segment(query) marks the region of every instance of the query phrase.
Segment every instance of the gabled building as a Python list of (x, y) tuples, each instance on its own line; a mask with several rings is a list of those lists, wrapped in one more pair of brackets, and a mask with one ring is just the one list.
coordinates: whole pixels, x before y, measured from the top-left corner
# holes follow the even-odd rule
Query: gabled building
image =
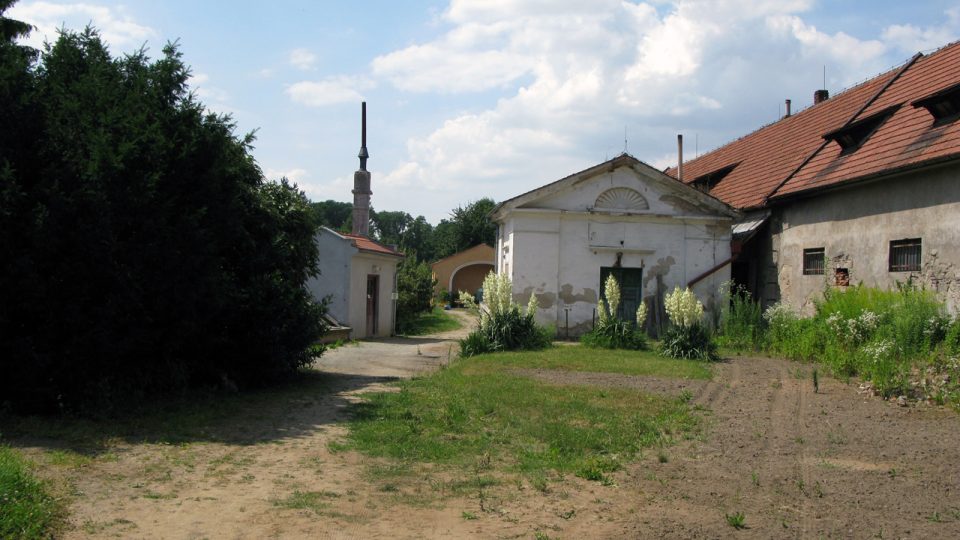
[(404, 255), (392, 247), (383, 245), (369, 238), (369, 214), (371, 191), (371, 176), (365, 165), (369, 156), (366, 144), (366, 104), (362, 103), (362, 129), (359, 170), (354, 173), (352, 230), (350, 234), (342, 234), (322, 226), (315, 237), (320, 253), (318, 264), (319, 275), (309, 280), (307, 286), (316, 299), (327, 301), (328, 314), (347, 331), (352, 338), (387, 337), (394, 333), (397, 284), (397, 267)]
[(496, 251), (497, 272), (508, 275), (513, 283), (514, 300), (524, 306), (534, 292), (539, 302), (537, 321), (555, 327), (559, 336), (576, 336), (592, 328), (599, 299), (604, 296), (603, 283), (609, 274), (617, 278), (621, 286), (620, 318), (633, 321), (640, 302), (648, 303), (650, 331), (666, 323), (662, 307), (662, 296), (676, 286), (691, 286), (709, 310), (715, 311), (719, 283), (728, 280), (732, 224), (739, 215), (720, 200), (686, 185), (625, 153), (618, 157), (500, 203), (491, 214), (498, 227)]
[(929, 55), (918, 54), (904, 64), (830, 98), (825, 89), (816, 91), (813, 105), (666, 172), (722, 200), (746, 215), (734, 228), (732, 276), (766, 304), (782, 301), (808, 314), (826, 287), (841, 287), (858, 283), (885, 288), (909, 281), (935, 291), (955, 314), (960, 308), (960, 76), (960, 43), (951, 44)]
[(442, 291), (446, 291), (455, 299), (461, 290), (475, 295), (480, 288), (487, 275), (495, 270), (495, 249), (487, 244), (478, 244), (432, 263), (431, 268), (436, 284), (437, 295)]

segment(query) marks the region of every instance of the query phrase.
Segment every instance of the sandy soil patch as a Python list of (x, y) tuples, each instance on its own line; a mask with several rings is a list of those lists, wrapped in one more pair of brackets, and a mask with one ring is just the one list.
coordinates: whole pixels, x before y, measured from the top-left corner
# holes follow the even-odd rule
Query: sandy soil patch
[[(820, 393), (813, 393), (809, 366), (774, 359), (737, 358), (718, 364), (713, 381), (683, 381), (602, 373), (578, 373), (529, 370), (521, 373), (550, 383), (624, 387), (675, 395), (687, 390), (706, 423), (700, 437), (648, 453), (615, 475), (615, 485), (606, 486), (569, 476), (540, 490), (518, 476), (502, 474), (498, 486), (457, 488), (455, 478), (427, 466), (412, 476), (399, 469), (395, 478), (389, 475), (392, 464), (340, 449), (346, 405), (398, 376), (411, 376), (441, 366), (454, 335), (360, 344), (333, 351), (317, 364), (321, 380), (254, 410), (239, 410), (207, 439), (170, 445), (119, 439), (88, 460), (44, 466), (43, 474), (71, 486), (69, 538), (534, 538), (803, 538), (960, 538), (960, 421), (954, 412), (926, 406), (904, 407), (856, 393), (856, 387), (821, 376)], [(50, 462), (49, 441), (13, 441), (40, 463)], [(733, 530), (724, 515), (743, 512), (747, 529)]]

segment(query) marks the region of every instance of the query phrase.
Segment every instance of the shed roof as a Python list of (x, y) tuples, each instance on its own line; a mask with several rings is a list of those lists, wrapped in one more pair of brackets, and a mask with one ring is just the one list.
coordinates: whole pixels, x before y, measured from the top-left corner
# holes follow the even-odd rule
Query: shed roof
[(350, 242), (352, 246), (356, 247), (360, 251), (369, 253), (399, 257), (406, 257), (403, 253), (389, 246), (382, 244), (362, 235), (347, 233), (341, 233), (327, 227), (322, 227), (323, 229), (336, 236)]
[[(692, 183), (703, 176), (736, 164), (709, 192), (737, 209), (763, 208), (771, 201), (948, 160), (960, 158), (960, 121), (936, 122), (926, 108), (912, 105), (915, 101), (942, 91), (960, 83), (960, 42), (954, 42), (926, 56), (919, 54), (906, 63), (798, 113), (780, 120), (684, 164), (684, 183)], [(885, 111), (892, 112), (857, 148), (844, 151), (839, 144), (823, 137)], [(676, 178), (676, 167), (666, 172)]]

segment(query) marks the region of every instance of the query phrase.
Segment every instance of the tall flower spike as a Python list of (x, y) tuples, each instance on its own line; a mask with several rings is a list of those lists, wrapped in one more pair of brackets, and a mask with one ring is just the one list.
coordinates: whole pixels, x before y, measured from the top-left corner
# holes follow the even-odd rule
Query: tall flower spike
[(531, 295), (527, 305), (526, 313), (528, 316), (534, 314), (538, 308), (538, 302), (535, 293), (531, 292)]
[(610, 318), (616, 318), (617, 310), (620, 303), (620, 288), (618, 282), (611, 273), (608, 277), (605, 283), (604, 290), (609, 310), (609, 314)]

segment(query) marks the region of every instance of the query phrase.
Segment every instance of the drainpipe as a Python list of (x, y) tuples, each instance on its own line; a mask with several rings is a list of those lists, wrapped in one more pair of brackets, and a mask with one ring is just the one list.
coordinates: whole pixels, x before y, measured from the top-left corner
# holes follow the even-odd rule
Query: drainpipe
[(683, 180), (683, 138), (682, 134), (677, 134), (678, 154), (678, 158), (677, 179), (682, 182)]
[(392, 336), (397, 336), (396, 329), (397, 312), (398, 298), (398, 278), (399, 268), (398, 270), (399, 263), (395, 266), (394, 277), (394, 283), (393, 292), (391, 296), (392, 300), (393, 307), (392, 312), (392, 320), (391, 324), (392, 330)]

